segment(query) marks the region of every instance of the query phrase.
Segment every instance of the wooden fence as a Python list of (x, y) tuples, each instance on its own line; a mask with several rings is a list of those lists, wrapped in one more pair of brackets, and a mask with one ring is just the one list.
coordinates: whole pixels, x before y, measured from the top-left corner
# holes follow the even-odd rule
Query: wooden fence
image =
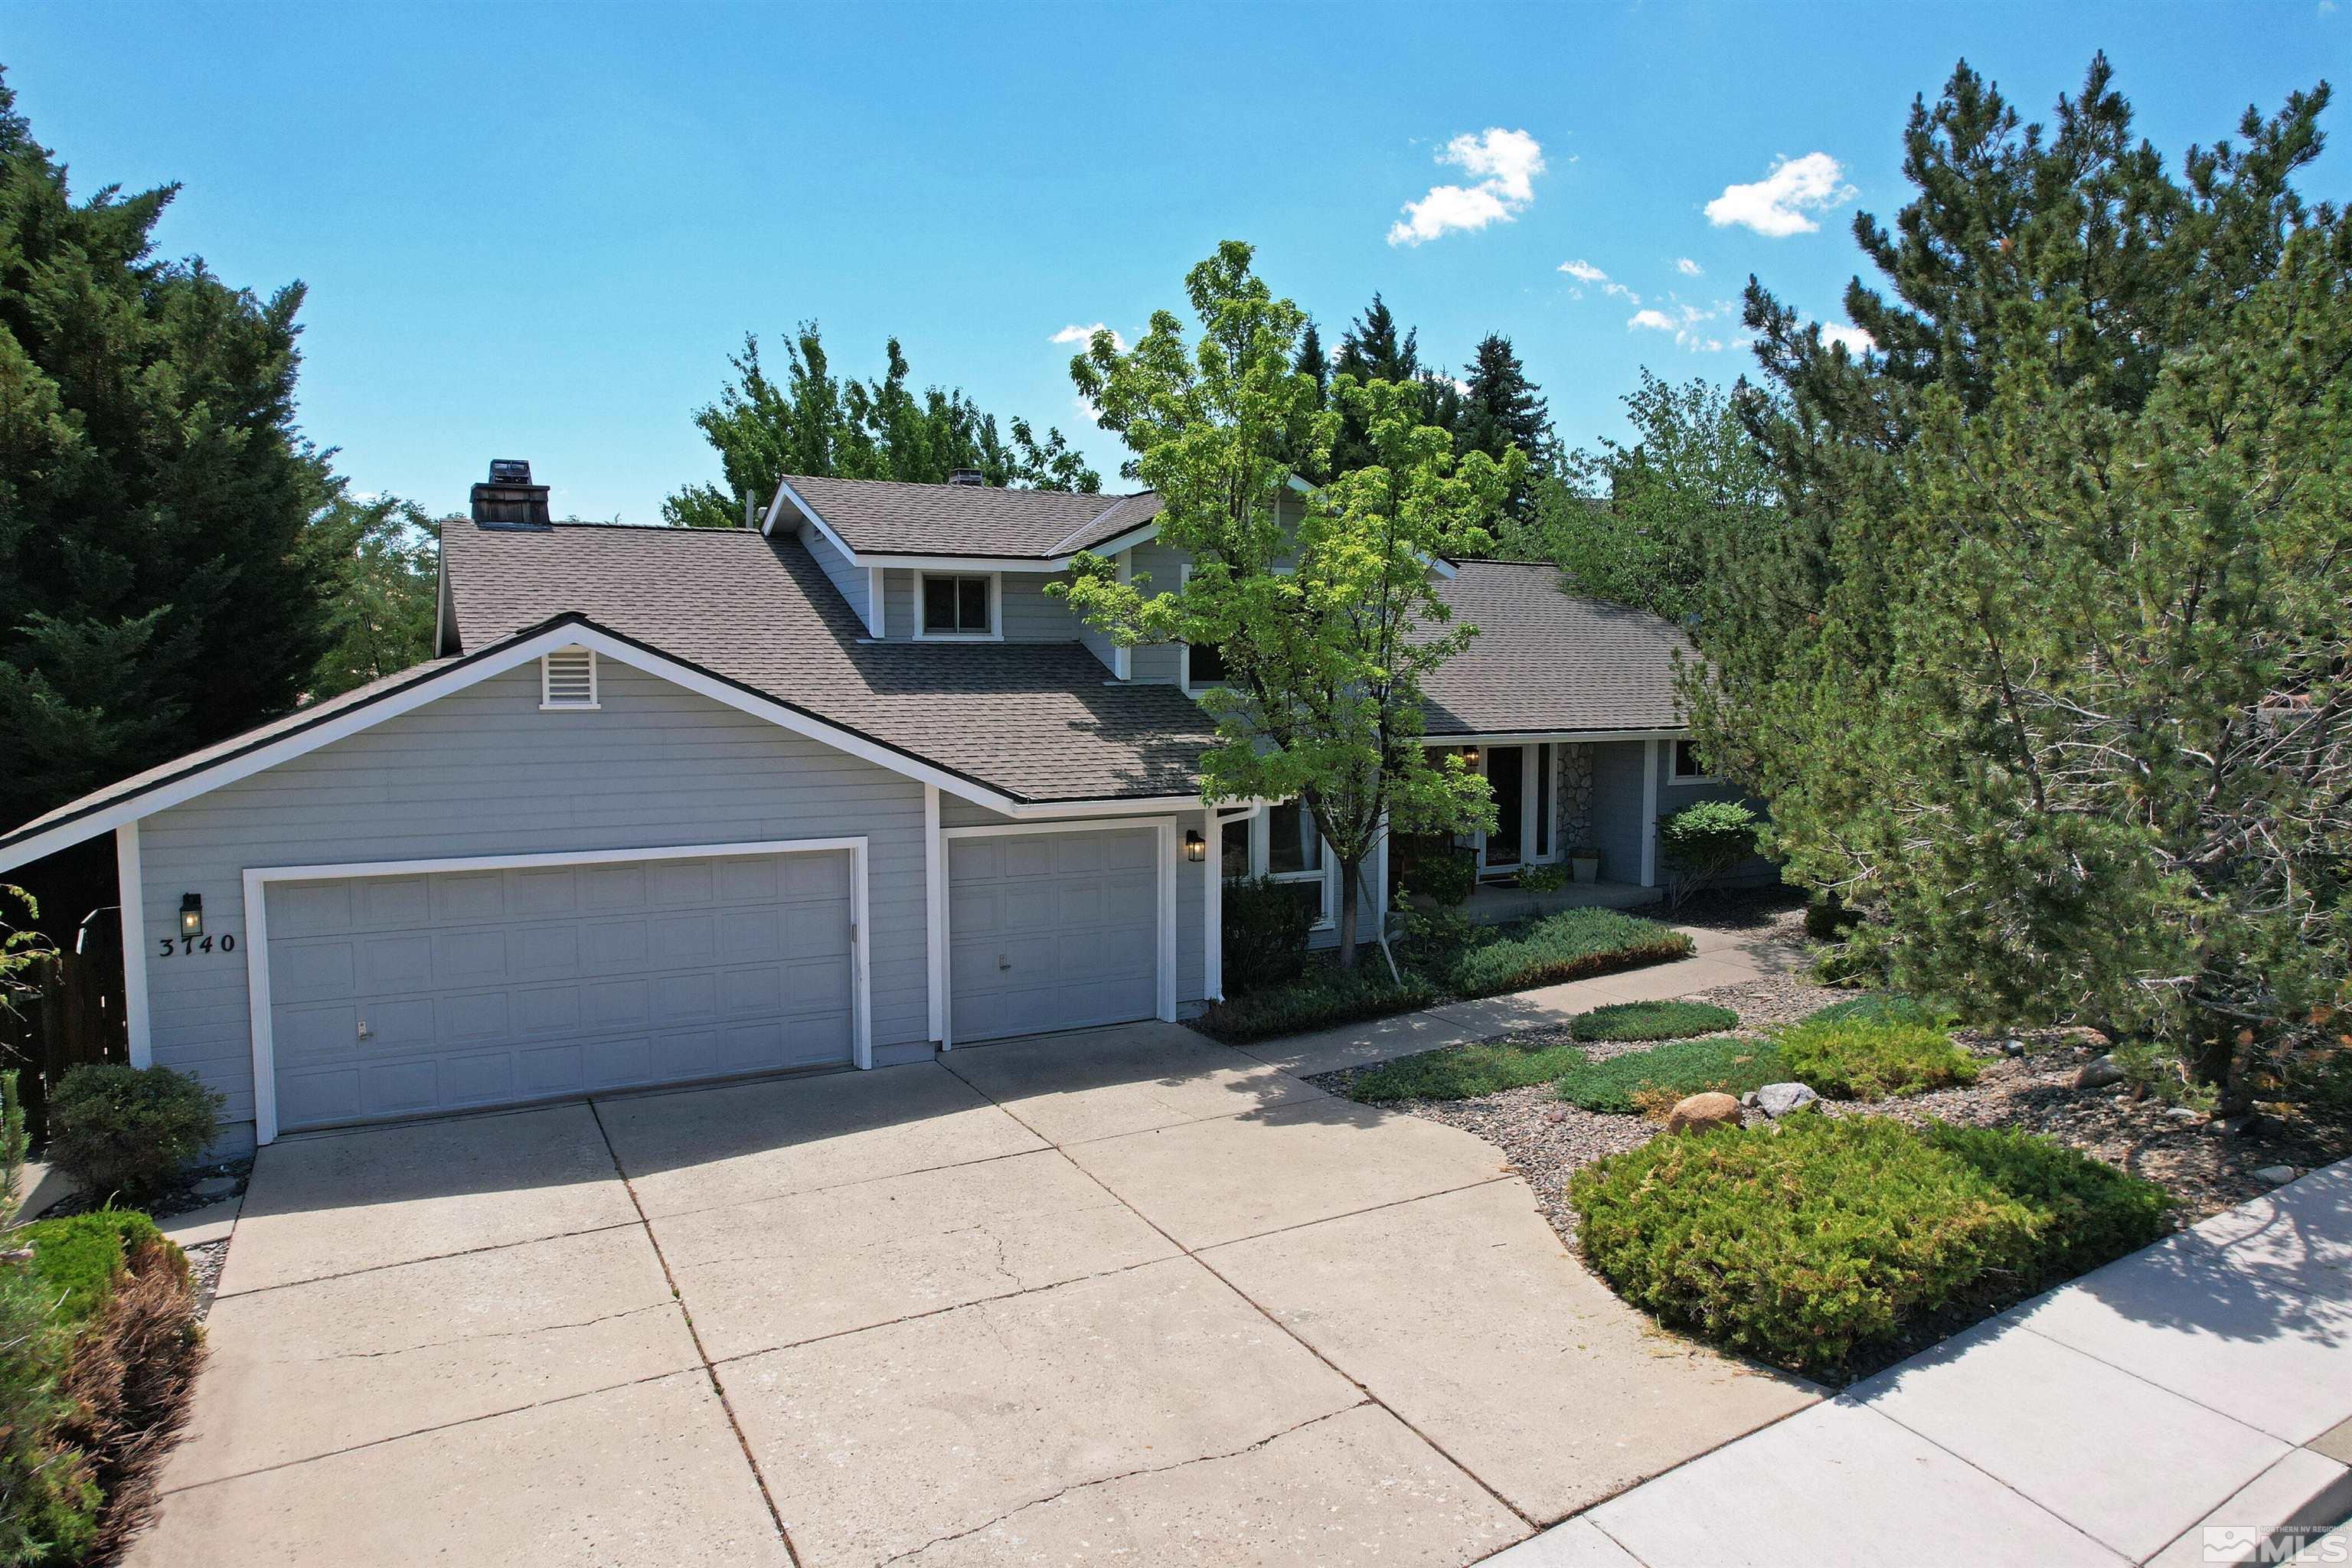
[(16, 1069), (29, 1131), (37, 1145), (44, 1132), (48, 1092), (69, 1068), (84, 1062), (125, 1062), (128, 1057), (120, 959), (110, 943), (84, 953), (60, 952), (38, 962), (26, 977), (33, 990), (16, 998), (16, 1007), (0, 1007), (0, 1066)]

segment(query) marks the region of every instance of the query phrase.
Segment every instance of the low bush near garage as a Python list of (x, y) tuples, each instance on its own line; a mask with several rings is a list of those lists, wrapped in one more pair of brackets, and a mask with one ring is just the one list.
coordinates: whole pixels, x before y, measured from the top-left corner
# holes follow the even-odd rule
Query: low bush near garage
[(1736, 1011), (1727, 1007), (1692, 1001), (1669, 1000), (1626, 1003), (1601, 1006), (1575, 1016), (1570, 1029), (1575, 1039), (1591, 1042), (1656, 1041), (1700, 1037), (1736, 1028), (1740, 1021)]
[(1315, 1030), (1353, 1021), (1380, 1017), (1428, 1006), (1440, 999), (1438, 988), (1422, 976), (1407, 971), (1401, 984), (1391, 976), (1375, 951), (1350, 972), (1328, 963), (1311, 963), (1303, 977), (1286, 984), (1243, 993), (1211, 1005), (1198, 1021), (1200, 1028), (1220, 1040), (1239, 1043)]
[(178, 1422), (202, 1352), (194, 1290), (185, 1258), (142, 1213), (103, 1210), (25, 1226), (7, 1239), (31, 1258), (0, 1261), (0, 1563), (63, 1563), (110, 1559), (145, 1516), (163, 1446)]
[(1834, 1373), (1860, 1351), (1887, 1342), (1920, 1316), (1984, 1295), (2014, 1300), (2159, 1237), (2168, 1198), (2156, 1186), (2025, 1132), (1801, 1113), (1772, 1126), (1664, 1137), (1590, 1165), (1571, 1178), (1568, 1199), (1580, 1218), (1580, 1243), (1592, 1266), (1625, 1297), (1667, 1323), (1796, 1370)]
[(1449, 992), (1465, 998), (1484, 996), (1618, 971), (1686, 955), (1693, 950), (1690, 938), (1668, 926), (1617, 910), (1579, 907), (1473, 938), (1443, 970), (1440, 977)]
[(223, 1096), (191, 1077), (164, 1068), (85, 1063), (68, 1070), (50, 1099), (48, 1157), (96, 1195), (140, 1198), (163, 1188), (182, 1167), (197, 1159), (217, 1135)]
[(1979, 1074), (1979, 1063), (1956, 1045), (1946, 1028), (1929, 1024), (1863, 1016), (1824, 1019), (1817, 1016), (1780, 1032), (1775, 1043), (1789, 1075), (1831, 1098), (1871, 1100), (1921, 1093), (1955, 1084), (1972, 1082)]

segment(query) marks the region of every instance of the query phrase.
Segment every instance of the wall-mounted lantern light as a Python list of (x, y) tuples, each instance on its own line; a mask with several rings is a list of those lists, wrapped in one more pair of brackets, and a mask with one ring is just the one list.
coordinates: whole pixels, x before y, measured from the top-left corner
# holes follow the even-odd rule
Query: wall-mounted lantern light
[(1475, 745), (1464, 747), (1462, 754), (1465, 767), (1474, 770), (1478, 769), (1480, 759), (1480, 749)]
[(1204, 862), (1206, 858), (1206, 840), (1199, 831), (1187, 829), (1184, 837), (1183, 845), (1185, 857), (1188, 861), (1195, 863)]
[(179, 928), (181, 936), (194, 938), (202, 936), (204, 932), (202, 901), (200, 894), (188, 892), (183, 895), (179, 914)]

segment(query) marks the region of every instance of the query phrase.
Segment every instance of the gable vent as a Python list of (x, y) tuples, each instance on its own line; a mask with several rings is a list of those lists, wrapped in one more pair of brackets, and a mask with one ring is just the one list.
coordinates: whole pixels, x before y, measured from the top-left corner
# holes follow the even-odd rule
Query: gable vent
[(541, 656), (542, 710), (593, 710), (599, 707), (596, 655), (593, 649), (574, 647), (559, 649)]

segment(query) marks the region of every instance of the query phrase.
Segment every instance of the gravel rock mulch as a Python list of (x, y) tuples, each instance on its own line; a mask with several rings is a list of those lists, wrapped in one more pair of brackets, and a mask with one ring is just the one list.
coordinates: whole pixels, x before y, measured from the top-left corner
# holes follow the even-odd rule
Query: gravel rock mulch
[[(2121, 1089), (2077, 1089), (2074, 1076), (2102, 1047), (2064, 1030), (2011, 1035), (2025, 1054), (2010, 1055), (2000, 1041), (1960, 1031), (1954, 1037), (1980, 1060), (1982, 1070), (1975, 1083), (1906, 1099), (1822, 1103), (1832, 1116), (1885, 1115), (1914, 1124), (1934, 1118), (1966, 1125), (2011, 1127), (2046, 1135), (2075, 1150), (2155, 1182), (2175, 1196), (2177, 1223), (2187, 1226), (2271, 1190), (2273, 1184), (2255, 1173), (2284, 1164), (2300, 1173), (2352, 1156), (2352, 1127), (2263, 1119), (2251, 1130), (2225, 1134), (2200, 1115)], [(1560, 1101), (1547, 1083), (1466, 1100), (1395, 1102), (1391, 1108), (1475, 1133), (1498, 1147), (1531, 1185), (1557, 1232), (1573, 1244), (1576, 1218), (1563, 1197), (1570, 1177), (1585, 1164), (1648, 1142), (1660, 1129), (1639, 1116), (1587, 1111)], [(1697, 994), (1698, 999), (1732, 1008), (1740, 1016), (1739, 1034), (1758, 1036), (1851, 994), (1783, 973)], [(1564, 1026), (1517, 1032), (1508, 1038), (1531, 1047), (1566, 1041)], [(1648, 1041), (1586, 1044), (1591, 1060), (1651, 1047)], [(1366, 1067), (1317, 1076), (1314, 1082), (1339, 1095)]]
[[(150, 1202), (136, 1205), (159, 1221), (207, 1207), (228, 1197), (243, 1194), (248, 1182), (254, 1161), (249, 1157), (190, 1167), (181, 1173), (176, 1186)], [(91, 1211), (106, 1205), (99, 1194), (78, 1191), (50, 1205), (38, 1217), (58, 1217)]]
[(216, 1241), (187, 1248), (185, 1254), (190, 1266), (196, 1300), (196, 1320), (201, 1322), (205, 1319), (214, 1301), (228, 1250), (229, 1238), (225, 1237)]

